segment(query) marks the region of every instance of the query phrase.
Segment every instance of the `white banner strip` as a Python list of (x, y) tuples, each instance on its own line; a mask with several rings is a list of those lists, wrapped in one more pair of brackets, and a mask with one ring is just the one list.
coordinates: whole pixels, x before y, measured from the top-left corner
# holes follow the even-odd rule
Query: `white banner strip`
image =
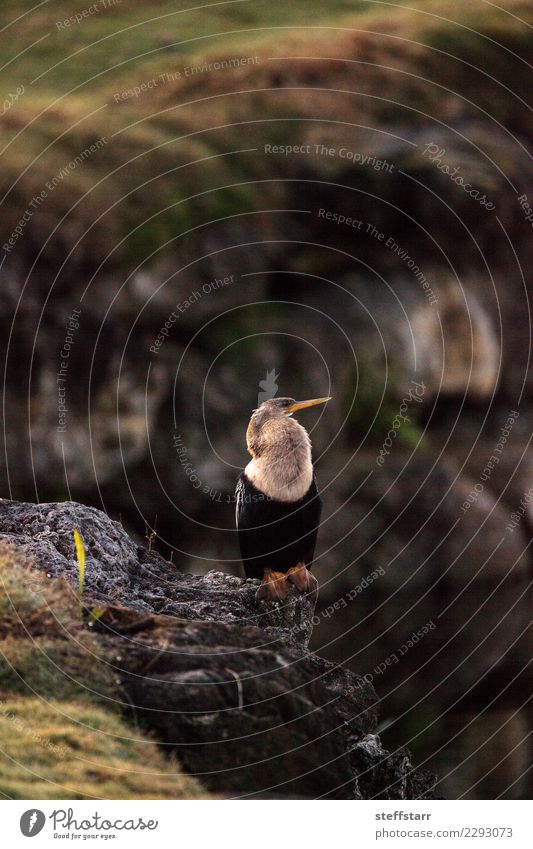
[(509, 801), (300, 801), (296, 800), (264, 801), (117, 801), (3, 801), (0, 810), (3, 824), (2, 845), (6, 847), (56, 847), (69, 841), (81, 845), (110, 845), (125, 848), (155, 846), (159, 849), (198, 846), (202, 849), (211, 845), (219, 849), (236, 849), (251, 844), (254, 849), (270, 849), (276, 844), (284, 849), (292, 844), (307, 849), (334, 849), (335, 845), (366, 849), (370, 846), (419, 848), (430, 847), (508, 847), (512, 849), (531, 849), (533, 842), (531, 830), (531, 802)]

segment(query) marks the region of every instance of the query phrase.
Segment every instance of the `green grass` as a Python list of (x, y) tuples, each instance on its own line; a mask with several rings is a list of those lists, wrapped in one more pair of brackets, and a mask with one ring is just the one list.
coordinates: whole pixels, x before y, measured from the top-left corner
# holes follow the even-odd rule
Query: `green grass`
[(111, 663), (107, 663), (100, 645), (81, 618), (78, 594), (61, 579), (48, 580), (42, 572), (36, 571), (18, 549), (0, 543), (0, 797), (20, 799), (73, 798), (196, 798), (207, 797), (195, 780), (181, 773), (179, 764), (163, 756), (154, 741), (120, 717), (121, 695)]
[[(188, 54), (201, 56), (212, 52), (214, 48), (226, 52), (234, 49), (246, 54), (262, 38), (270, 39), (269, 28), (325, 23), (368, 6), (360, 0), (336, 0), (327, 4), (313, 0), (291, 3), (285, 0), (230, 2), (215, 3), (207, 10), (198, 3), (154, 2), (122, 2), (78, 23), (60, 30), (57, 23), (93, 4), (73, 0), (48, 3), (8, 27), (9, 38), (4, 38), (0, 58), (5, 62), (13, 59), (19, 51), (43, 36), (48, 36), (6, 70), (6, 80), (28, 84), (38, 75), (45, 73), (37, 89), (62, 93), (83, 83), (88, 88), (110, 84), (110, 80), (126, 80), (130, 85), (136, 74), (143, 79), (143, 70), (160, 61), (166, 71), (182, 67)], [(20, 2), (10, 0), (2, 5), (5, 21), (13, 21), (21, 15)]]
[[(78, 233), (90, 228), (83, 240), (83, 253), (92, 269), (112, 250), (110, 265), (123, 274), (169, 242), (165, 251), (192, 256), (200, 249), (203, 231), (183, 237), (189, 228), (232, 214), (297, 203), (289, 184), (264, 182), (233, 188), (228, 185), (301, 173), (333, 180), (342, 175), (343, 162), (289, 161), (260, 154), (265, 141), (284, 143), (308, 141), (313, 118), (325, 119), (333, 145), (347, 129), (334, 126), (341, 113), (349, 121), (404, 132), (422, 122), (418, 110), (437, 116), (450, 109), (451, 95), (429, 79), (463, 95), (454, 106), (466, 120), (479, 120), (481, 114), (468, 99), (519, 131), (525, 108), (482, 74), (463, 64), (470, 60), (528, 97), (526, 76), (521, 79), (509, 50), (525, 56), (530, 49), (529, 29), (510, 15), (479, 3), (459, 4), (453, 0), (419, 0), (411, 10), (347, 0), (328, 3), (242, 2), (176, 14), (176, 3), (124, 3), (60, 32), (54, 22), (84, 7), (71, 1), (47, 3), (6, 30), (0, 46), (0, 61), (15, 60), (0, 72), (5, 95), (24, 82), (27, 90), (0, 120), (0, 147), (8, 146), (0, 161), (0, 193), (8, 192), (0, 228), (0, 240), (8, 239), (33, 195), (93, 141), (104, 136), (109, 142), (74, 171), (49, 196), (38, 221), (40, 243), (83, 194), (88, 193), (70, 216)], [(258, 65), (179, 79), (118, 103), (113, 99), (117, 93), (186, 66), (225, 57), (259, 55)], [(60, 226), (52, 241), (51, 256), (66, 256), (72, 245), (69, 227)], [(506, 0), (504, 7), (533, 23), (533, 9), (521, 0)], [(357, 171), (357, 179), (378, 193), (388, 176)], [(325, 95), (314, 88), (354, 88), (356, 95)], [(7, 20), (20, 14), (20, 3), (9, 2), (3, 6)], [(363, 65), (347, 65), (334, 59), (363, 59)], [(310, 56), (299, 64), (279, 57)], [(23, 252), (27, 240), (24, 233), (14, 252)], [(486, 31), (492, 41), (475, 34), (468, 27)], [(42, 35), (48, 35), (31, 50), (20, 53)], [(460, 18), (464, 26), (449, 25), (445, 18)], [(440, 51), (457, 54), (464, 62), (446, 58)], [(234, 155), (244, 148), (258, 151)]]
[[(361, 363), (359, 370), (359, 384), (356, 398), (350, 413), (349, 424), (358, 434), (365, 434), (369, 431), (370, 423), (372, 423), (370, 434), (372, 441), (381, 442), (393, 427), (403, 399), (407, 394), (409, 388), (404, 376), (391, 369), (385, 391), (382, 382), (382, 376), (372, 363)], [(405, 413), (407, 420), (403, 419), (395, 431), (395, 442), (407, 448), (415, 447), (424, 433), (416, 420), (417, 404), (412, 402)], [(357, 380), (354, 374), (353, 386)]]
[(120, 718), (96, 706), (62, 700), (52, 700), (47, 703), (35, 698), (16, 699), (8, 698), (0, 701), (0, 797), (11, 799), (188, 799), (209, 798), (195, 779), (182, 773), (178, 763), (163, 756), (154, 742), (144, 737)]
[(41, 572), (35, 571), (16, 549), (0, 544), (0, 692), (20, 696), (33, 695), (46, 699), (55, 698), (60, 692), (66, 700), (79, 700), (101, 704), (112, 710), (118, 710), (116, 704), (120, 697), (111, 665), (100, 659), (102, 653), (94, 636), (85, 626), (80, 613), (79, 596), (62, 580), (49, 580)]
[[(118, 91), (142, 82), (161, 72), (183, 71), (188, 64), (217, 56), (269, 54), (285, 39), (335, 38), (335, 26), (357, 29), (369, 19), (385, 30), (403, 34), (406, 21), (414, 41), (420, 34), (429, 43), (453, 53), (454, 42), (483, 57), (489, 44), (464, 28), (446, 26), (445, 19), (458, 20), (473, 30), (492, 30), (489, 35), (497, 40), (504, 33), (520, 33), (521, 25), (518, 21), (478, 2), (460, 5), (452, 0), (414, 0), (408, 5), (424, 14), (402, 10), (393, 11), (389, 2), (386, 7), (360, 0), (333, 0), (326, 4), (312, 0), (289, 3), (285, 0), (221, 2), (206, 9), (192, 2), (176, 8), (176, 2), (123, 2), (70, 26), (59, 30), (58, 23), (92, 5), (75, 0), (52, 1), (22, 15), (19, 0), (9, 0), (2, 5), (5, 28), (0, 48), (2, 90), (6, 94), (22, 83), (26, 86), (25, 99), (45, 98), (47, 102), (72, 91), (88, 104), (103, 91)], [(508, 0), (501, 3), (528, 20), (532, 12), (522, 0)]]

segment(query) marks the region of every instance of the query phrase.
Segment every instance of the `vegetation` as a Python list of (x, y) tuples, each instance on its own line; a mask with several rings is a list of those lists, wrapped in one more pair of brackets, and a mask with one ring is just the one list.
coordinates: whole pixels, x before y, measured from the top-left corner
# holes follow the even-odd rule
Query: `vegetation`
[(85, 702), (56, 699), (46, 702), (40, 698), (4, 698), (0, 704), (0, 797), (12, 799), (96, 798), (103, 799), (195, 799), (208, 797), (193, 777), (183, 775), (177, 763), (164, 757), (154, 743), (111, 712)]
[[(504, 11), (484, 4), (458, 4), (449, 0), (420, 0), (392, 13), (378, 4), (340, 0), (329, 4), (272, 2), (267, 4), (235, 0), (189, 11), (170, 2), (118, 3), (65, 28), (58, 25), (80, 10), (76, 0), (41, 5), (20, 15), (20, 5), (12, 0), (3, 6), (8, 22), (1, 48), (2, 84), (6, 97), (24, 87), (23, 93), (5, 110), (0, 129), (2, 168), (0, 191), (7, 194), (0, 236), (8, 239), (32, 196), (43, 190), (52, 176), (69, 169), (47, 195), (38, 232), (52, 231), (74, 206), (77, 231), (83, 234), (84, 256), (95, 262), (126, 262), (132, 267), (157, 251), (182, 250), (186, 232), (210, 221), (284, 202), (282, 184), (253, 182), (295, 170), (295, 161), (233, 152), (244, 149), (260, 151), (265, 142), (308, 142), (311, 116), (349, 114), (362, 123), (399, 123), (403, 127), (452, 108), (454, 92), (461, 91), (460, 107), (465, 119), (487, 114), (516, 128), (521, 98), (528, 98), (527, 79), (517, 75), (508, 55), (526, 56), (528, 31), (519, 18), (533, 22), (532, 6), (522, 0), (507, 0)], [(219, 71), (185, 72), (228, 56), (260, 58), (258, 63)], [(42, 252), (69, 254), (73, 246), (69, 227), (60, 225)], [(67, 168), (73, 159), (103, 137), (105, 143), (75, 168)], [(333, 179), (346, 165), (339, 160), (326, 164)], [(354, 94), (323, 95), (322, 88), (353, 90)], [(384, 175), (369, 173), (372, 191)], [(460, 18), (450, 42), (451, 22)], [(280, 57), (313, 57), (296, 61)]]
[(122, 700), (120, 688), (110, 660), (102, 657), (96, 641), (81, 619), (77, 594), (62, 580), (50, 580), (42, 573), (31, 569), (31, 565), (18, 550), (2, 545), (0, 549), (0, 759), (0, 797), (22, 799), (73, 798), (198, 798), (206, 795), (194, 779), (183, 775), (178, 764), (160, 753), (155, 742), (121, 718), (119, 710)]

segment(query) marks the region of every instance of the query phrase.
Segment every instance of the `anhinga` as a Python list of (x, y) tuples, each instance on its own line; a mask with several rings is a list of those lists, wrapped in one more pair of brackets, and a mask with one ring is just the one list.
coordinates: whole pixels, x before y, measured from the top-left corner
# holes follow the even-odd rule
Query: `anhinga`
[(245, 573), (248, 578), (262, 578), (262, 583), (256, 595), (257, 600), (282, 600), (287, 596), (291, 582), (302, 592), (317, 595), (318, 583), (310, 571), (313, 559), (321, 511), (321, 500), (318, 494), (311, 457), (311, 442), (306, 429), (291, 417), (294, 412), (328, 401), (329, 397), (300, 402), (287, 398), (276, 398), (264, 401), (252, 414), (246, 433), (247, 448), (252, 458), (239, 478), (236, 491), (236, 518), (240, 547)]

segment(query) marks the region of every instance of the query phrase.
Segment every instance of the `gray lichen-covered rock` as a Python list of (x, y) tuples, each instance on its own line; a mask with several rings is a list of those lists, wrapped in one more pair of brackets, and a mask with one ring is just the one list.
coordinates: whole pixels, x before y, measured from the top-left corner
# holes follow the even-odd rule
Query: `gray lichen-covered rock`
[(78, 569), (73, 534), (74, 527), (80, 532), (86, 549), (85, 595), (95, 604), (118, 603), (139, 610), (170, 615), (189, 620), (216, 621), (231, 624), (259, 626), (276, 638), (282, 637), (306, 646), (311, 636), (314, 603), (292, 590), (283, 606), (262, 604), (259, 608), (255, 603), (255, 593), (260, 583), (214, 571), (202, 576), (182, 573), (158, 554), (137, 545), (118, 522), (114, 522), (102, 511), (71, 502), (56, 504), (31, 504), (0, 500), (0, 538), (21, 546), (50, 577), (65, 576), (76, 588), (78, 584)]
[(360, 740), (351, 751), (350, 760), (357, 777), (356, 782), (356, 794), (358, 798), (397, 799), (433, 798), (434, 777), (427, 772), (413, 770), (409, 752), (405, 748), (392, 753), (384, 751), (378, 735), (370, 734)]
[(123, 710), (150, 731), (165, 748), (177, 754), (184, 766), (214, 792), (239, 797), (322, 798), (417, 798), (433, 794), (434, 778), (415, 774), (406, 753), (387, 754), (376, 735), (375, 691), (364, 679), (307, 651), (314, 610), (312, 602), (292, 591), (286, 605), (264, 604), (259, 609), (255, 602), (256, 583), (213, 571), (206, 576), (184, 575), (154, 552), (138, 547), (118, 524), (98, 510), (69, 502), (39, 505), (0, 501), (0, 538), (20, 547), (33, 558), (34, 567), (53, 577), (63, 576), (76, 590), (79, 580), (72, 530), (78, 528), (88, 553), (83, 600), (87, 611), (98, 607), (98, 615), (86, 620), (102, 651), (94, 661), (112, 665)]

